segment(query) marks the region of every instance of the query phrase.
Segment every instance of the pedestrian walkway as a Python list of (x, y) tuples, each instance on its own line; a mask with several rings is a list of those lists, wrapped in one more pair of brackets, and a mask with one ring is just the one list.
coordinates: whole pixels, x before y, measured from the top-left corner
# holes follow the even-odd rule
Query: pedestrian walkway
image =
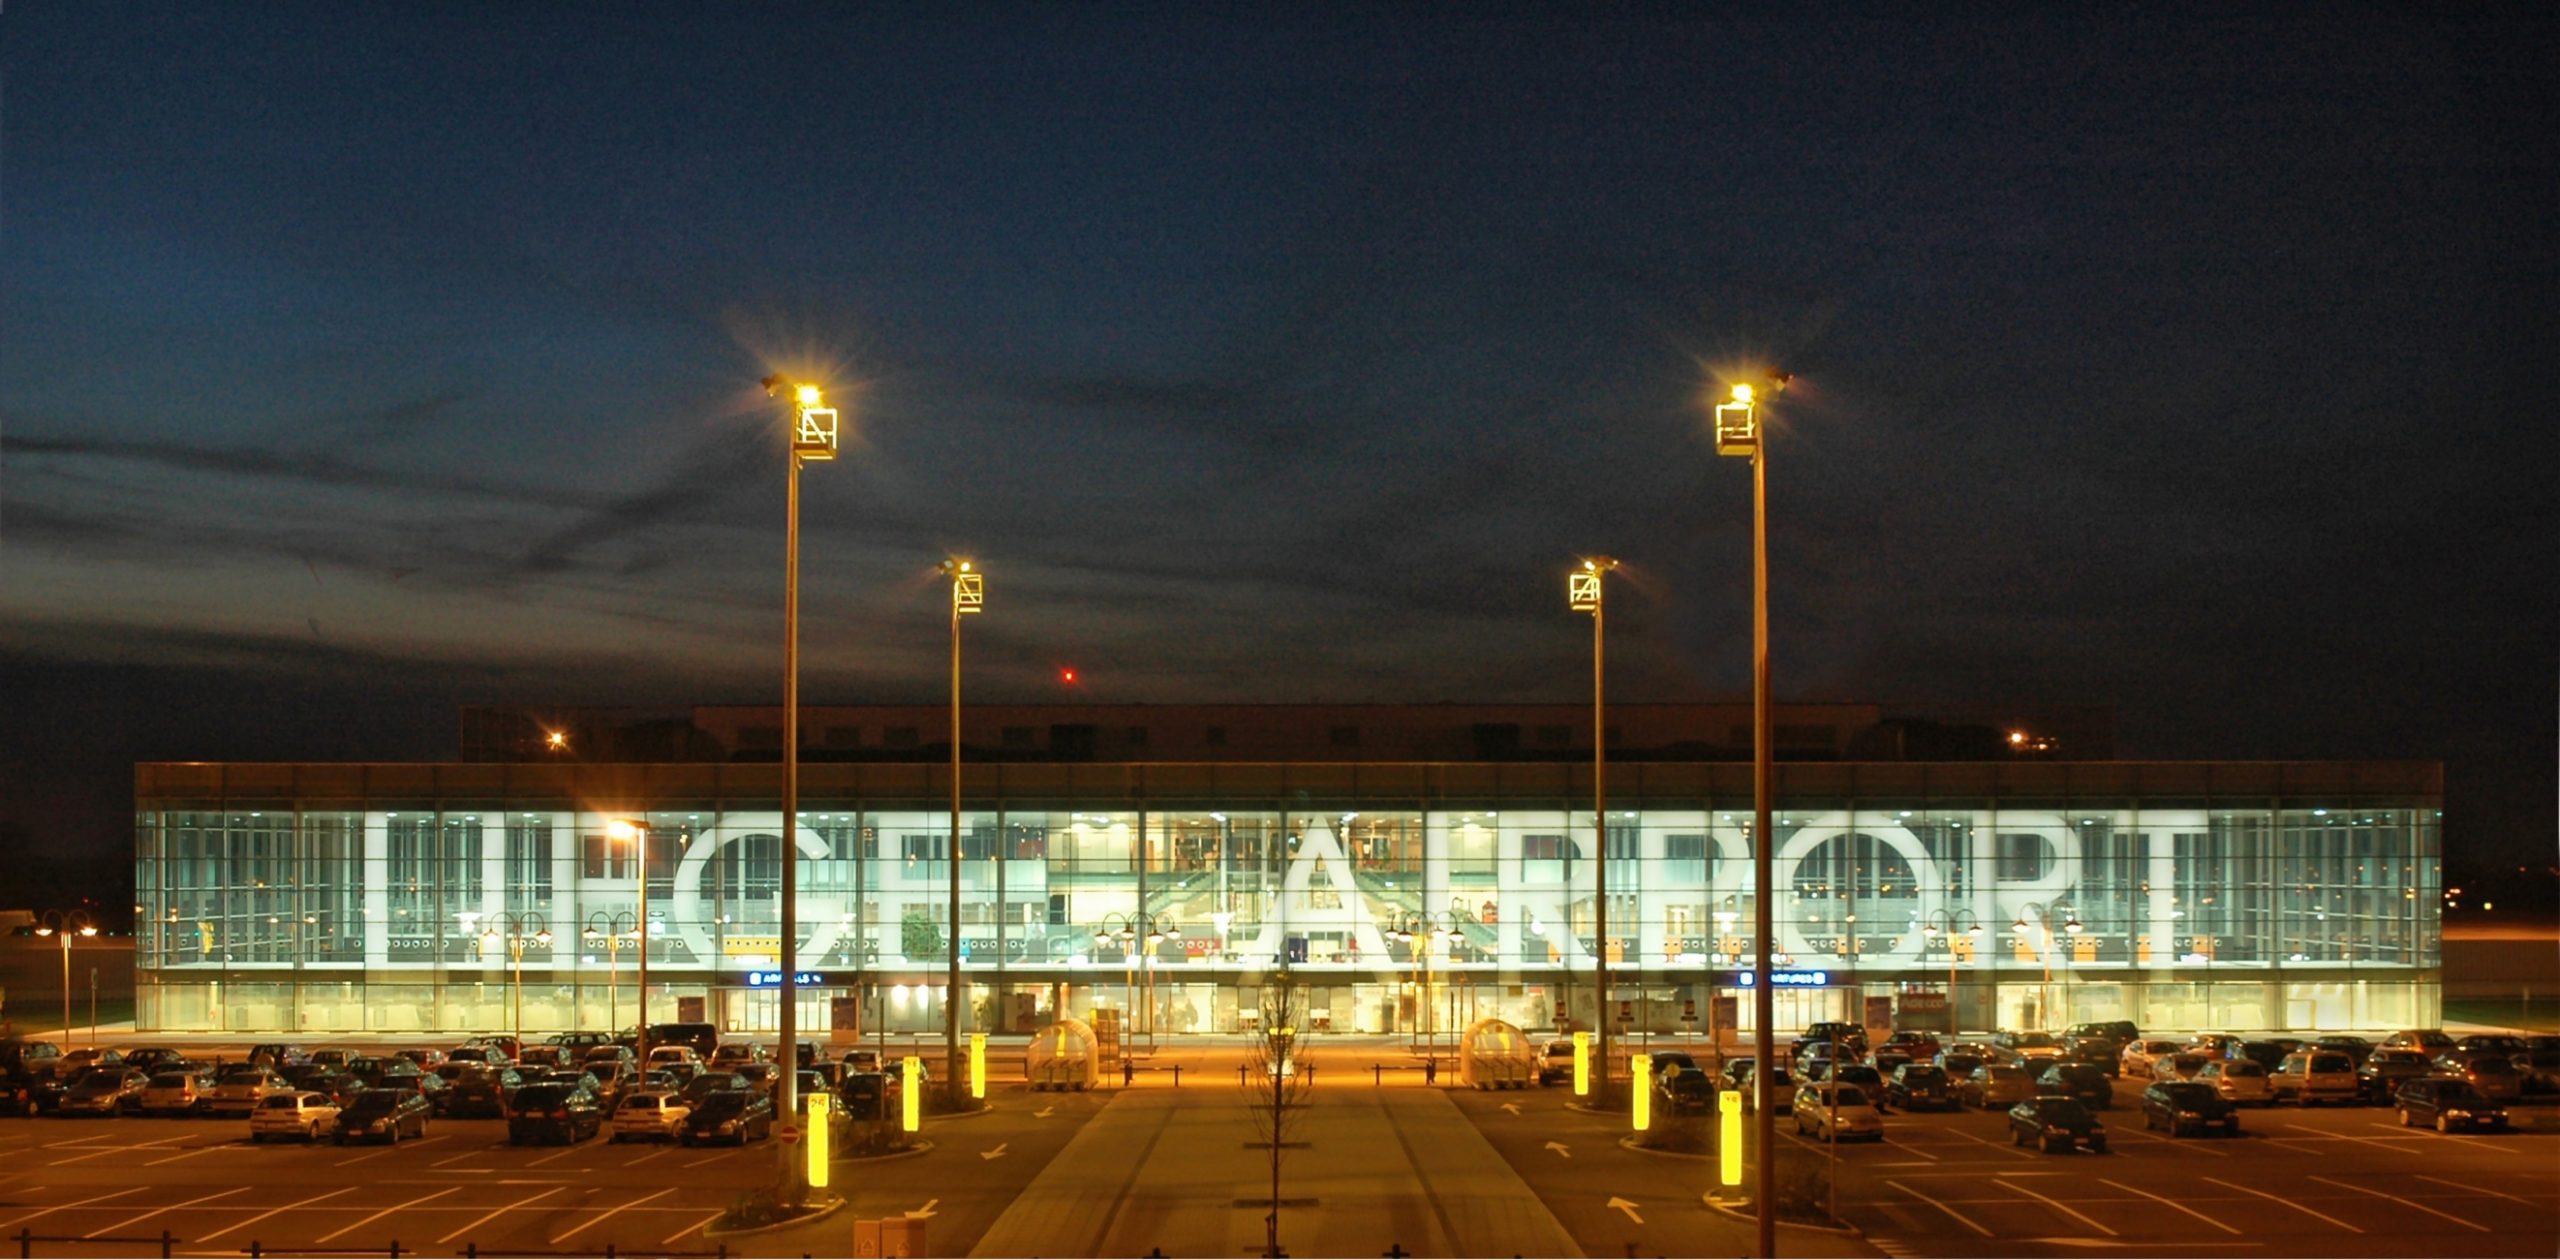
[[(1583, 1254), (1555, 1217), (1439, 1090), (1371, 1088), (1364, 1082), (1311, 1090), (1302, 1124), (1289, 1133), (1280, 1176), (1282, 1246), (1293, 1256), (1381, 1255), (1395, 1248), (1414, 1256), (1578, 1256)], [(1241, 1090), (1134, 1090), (1120, 1095), (1078, 1135), (990, 1228), (972, 1255), (992, 1257), (1137, 1255), (1242, 1256), (1262, 1254), (1271, 1187), (1270, 1154)]]

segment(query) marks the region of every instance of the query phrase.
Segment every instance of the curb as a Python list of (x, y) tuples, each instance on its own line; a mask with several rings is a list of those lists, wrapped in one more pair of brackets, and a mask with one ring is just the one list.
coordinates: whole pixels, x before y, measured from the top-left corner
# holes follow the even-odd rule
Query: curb
[(805, 1211), (788, 1219), (766, 1225), (726, 1229), (707, 1227), (702, 1231), (702, 1237), (716, 1239), (761, 1234), (792, 1228), (822, 1220), (846, 1206), (849, 1200), (838, 1197), (813, 1210)]
[(1658, 1149), (1642, 1146), (1634, 1136), (1623, 1136), (1617, 1141), (1620, 1147), (1640, 1154), (1700, 1162), (1717, 1162), (1721, 1156), (1710, 1154), (1697, 1154)]
[(913, 1145), (905, 1149), (881, 1154), (851, 1155), (830, 1158), (829, 1163), (878, 1162), (922, 1155), (936, 1149), (935, 1144), (929, 1140), (920, 1138)]
[[(1708, 1209), (1737, 1222), (1757, 1224), (1756, 1214), (1747, 1214), (1739, 1209), (1748, 1206), (1748, 1201), (1727, 1202), (1709, 1193), (1701, 1195), (1701, 1201)], [(1836, 1227), (1828, 1227), (1781, 1220), (1775, 1222), (1778, 1229), (1839, 1236), (1864, 1240), (1863, 1231), (1853, 1224)]]

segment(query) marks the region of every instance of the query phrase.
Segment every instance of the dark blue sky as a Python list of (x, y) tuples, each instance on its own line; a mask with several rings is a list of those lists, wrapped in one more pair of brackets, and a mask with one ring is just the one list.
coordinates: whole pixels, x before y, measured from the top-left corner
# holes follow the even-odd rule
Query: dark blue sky
[(119, 789), (133, 759), (443, 755), (458, 701), (749, 702), (778, 698), (782, 456), (766, 372), (820, 374), (852, 418), (847, 458), (806, 477), (806, 693), (813, 701), (923, 700), (940, 686), (939, 556), (966, 549), (992, 574), (970, 668), (977, 697), (1047, 700), (1070, 662), (1098, 700), (1576, 698), (1588, 634), (1562, 606), (1562, 566), (1583, 549), (1631, 561), (1613, 635), (1613, 691), (1625, 700), (1736, 696), (1748, 687), (1748, 472), (1704, 441), (1700, 401), (1725, 375), (1791, 368), (1771, 462), (1778, 682), (1783, 698), (2118, 704), (2126, 756), (2441, 756), (2453, 777), (2454, 844), (2547, 859), (2553, 842), (2554, 596), (2555, 24), (2522, 8), (2436, 22), (2387, 8), (2112, 24), (2051, 12), (1984, 24), (1821, 18), (1440, 17), (1422, 7), (988, 8), (922, 21), (893, 6), (355, 4), (143, 5), (18, 0), (0, 28), (0, 651), (13, 821), (56, 849), (122, 851)]

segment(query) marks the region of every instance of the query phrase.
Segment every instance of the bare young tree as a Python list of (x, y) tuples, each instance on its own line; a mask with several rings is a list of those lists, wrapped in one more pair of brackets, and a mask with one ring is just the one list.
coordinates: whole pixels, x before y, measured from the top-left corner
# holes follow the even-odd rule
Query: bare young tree
[(1301, 1025), (1305, 998), (1284, 968), (1263, 988), (1259, 1023), (1248, 1050), (1246, 1078), (1242, 1088), (1244, 1107), (1259, 1143), (1268, 1150), (1270, 1178), (1265, 1257), (1281, 1257), (1279, 1222), (1282, 1205), (1281, 1178), (1284, 1155), (1304, 1123), (1313, 1070), (1307, 1051), (1310, 1035)]

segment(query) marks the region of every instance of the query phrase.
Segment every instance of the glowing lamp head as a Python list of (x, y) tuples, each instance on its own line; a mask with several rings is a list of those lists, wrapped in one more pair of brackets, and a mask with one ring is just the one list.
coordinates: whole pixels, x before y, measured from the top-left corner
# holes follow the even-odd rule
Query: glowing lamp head
[(1754, 399), (1755, 394), (1754, 387), (1747, 383), (1736, 383), (1731, 390), (1731, 396), (1734, 402), (1749, 403)]
[(823, 400), (822, 391), (816, 385), (802, 384), (796, 387), (795, 396), (797, 403), (806, 406), (818, 406)]

